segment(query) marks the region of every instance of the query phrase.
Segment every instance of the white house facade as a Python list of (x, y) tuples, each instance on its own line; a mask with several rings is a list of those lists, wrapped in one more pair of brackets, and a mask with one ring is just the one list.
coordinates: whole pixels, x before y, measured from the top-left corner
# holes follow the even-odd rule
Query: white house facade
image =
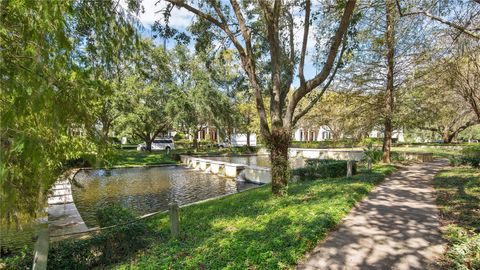
[(330, 140), (332, 137), (331, 131), (329, 127), (324, 125), (317, 128), (313, 128), (301, 127), (296, 129), (293, 134), (293, 140), (296, 141), (303, 141), (307, 142), (312, 141), (321, 141)]

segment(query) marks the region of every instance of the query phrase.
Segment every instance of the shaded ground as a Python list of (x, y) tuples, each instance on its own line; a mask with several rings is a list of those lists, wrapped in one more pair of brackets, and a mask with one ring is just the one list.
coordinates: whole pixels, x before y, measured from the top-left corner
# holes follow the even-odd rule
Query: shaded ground
[(449, 244), (448, 250), (443, 259), (446, 268), (451, 269), (480, 269), (480, 169), (464, 167), (456, 167), (440, 173), (435, 176), (435, 186), (437, 193), (437, 202), (439, 206), (443, 222), (446, 226), (443, 227), (444, 237), (448, 240)]
[(152, 245), (132, 259), (127, 258), (115, 267), (123, 269), (287, 269), (293, 268), (298, 260), (332, 229), (336, 226), (351, 209), (354, 204), (366, 196), (386, 175), (392, 171), (393, 166), (375, 166), (373, 173), (364, 172), (351, 178), (321, 179), (301, 182), (289, 185), (288, 196), (276, 197), (271, 195), (271, 186), (266, 186), (220, 199), (184, 208), (180, 212), (181, 235), (179, 240), (171, 240), (168, 225), (168, 216), (154, 217), (149, 223), (150, 228), (158, 238), (154, 239)]
[(370, 193), (369, 197), (347, 216), (341, 226), (307, 256), (297, 269), (437, 269), (436, 261), (441, 257), (444, 250), (444, 244), (439, 227), (439, 214), (435, 201), (435, 195), (433, 187), (433, 176), (446, 165), (446, 161), (437, 161), (432, 163), (417, 164), (406, 167), (390, 176), (387, 180)]

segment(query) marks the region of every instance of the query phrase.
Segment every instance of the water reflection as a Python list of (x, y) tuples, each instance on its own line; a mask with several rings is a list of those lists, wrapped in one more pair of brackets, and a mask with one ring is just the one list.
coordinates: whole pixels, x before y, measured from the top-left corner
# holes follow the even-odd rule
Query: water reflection
[(96, 226), (95, 216), (95, 210), (107, 204), (116, 203), (133, 210), (135, 214), (140, 215), (156, 211), (167, 210), (169, 203), (176, 202), (181, 205), (221, 195), (234, 193), (257, 185), (249, 183), (238, 182), (234, 180), (219, 176), (200, 172), (175, 166), (159, 167), (136, 168), (105, 170), (91, 170), (81, 171), (76, 175), (75, 179), (81, 187), (77, 186), (72, 187), (75, 204), (86, 224), (90, 227)]

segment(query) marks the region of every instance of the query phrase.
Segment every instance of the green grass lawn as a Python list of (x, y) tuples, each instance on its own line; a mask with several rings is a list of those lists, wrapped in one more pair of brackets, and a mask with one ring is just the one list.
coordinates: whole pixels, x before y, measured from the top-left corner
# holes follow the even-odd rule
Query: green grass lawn
[(155, 238), (152, 245), (135, 256), (114, 267), (122, 269), (236, 269), (272, 269), (293, 268), (298, 261), (334, 228), (356, 203), (367, 195), (372, 188), (394, 170), (394, 166), (384, 165), (377, 165), (371, 173), (363, 172), (351, 178), (319, 179), (290, 184), (287, 197), (272, 197), (270, 185), (230, 196), (181, 209), (181, 236), (179, 240), (171, 240), (167, 216), (154, 217), (147, 223)]
[(148, 152), (149, 151), (141, 151), (130, 149), (118, 149), (112, 161), (112, 166), (122, 167), (167, 164), (174, 164), (179, 162), (174, 159), (175, 155), (181, 154), (198, 155), (234, 155), (255, 153), (255, 148), (249, 149), (245, 147), (239, 147), (237, 148), (205, 148), (195, 151), (192, 149), (176, 149), (167, 154), (165, 150)]
[(112, 165), (120, 167), (137, 166), (153, 165), (160, 164), (174, 164), (178, 162), (172, 158), (172, 154), (167, 155), (165, 151), (154, 151), (150, 152), (146, 151), (128, 150), (117, 150), (116, 155), (113, 161)]
[(435, 187), (437, 191), (437, 200), (443, 219), (448, 225), (443, 228), (445, 238), (449, 240), (449, 249), (445, 257), (445, 262), (448, 268), (455, 269), (480, 269), (480, 170), (466, 167), (458, 167), (439, 173), (435, 178)]

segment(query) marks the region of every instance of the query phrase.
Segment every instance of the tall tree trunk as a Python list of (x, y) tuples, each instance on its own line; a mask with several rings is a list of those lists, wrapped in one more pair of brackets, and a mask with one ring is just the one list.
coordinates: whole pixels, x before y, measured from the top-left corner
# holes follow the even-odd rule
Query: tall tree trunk
[(152, 145), (153, 139), (148, 139), (145, 141), (146, 145), (146, 150), (150, 152), (152, 151)]
[(383, 146), (383, 162), (387, 163), (391, 163), (391, 155), (392, 133), (393, 128), (392, 125), (392, 121), (394, 106), (394, 73), (395, 41), (395, 0), (386, 0), (386, 43), (387, 51), (386, 55), (387, 65), (387, 80), (385, 98), (385, 126)]
[(196, 152), (197, 150), (198, 152), (198, 134), (199, 130), (195, 130), (193, 138), (193, 146)]
[(251, 135), (250, 131), (247, 131), (246, 133), (247, 139), (246, 137), (247, 141), (247, 146), (250, 147), (250, 133)]
[(272, 132), (268, 139), (268, 145), (270, 152), (271, 167), (272, 185), (272, 192), (273, 194), (282, 196), (286, 194), (287, 190), (287, 185), (290, 175), (289, 171), (288, 154), (288, 149), (290, 145), (291, 141), (291, 131), (284, 128), (275, 128)]
[(454, 133), (451, 134), (447, 128), (445, 128), (443, 134), (442, 133), (443, 142), (446, 143), (451, 143), (452, 140), (455, 135)]

